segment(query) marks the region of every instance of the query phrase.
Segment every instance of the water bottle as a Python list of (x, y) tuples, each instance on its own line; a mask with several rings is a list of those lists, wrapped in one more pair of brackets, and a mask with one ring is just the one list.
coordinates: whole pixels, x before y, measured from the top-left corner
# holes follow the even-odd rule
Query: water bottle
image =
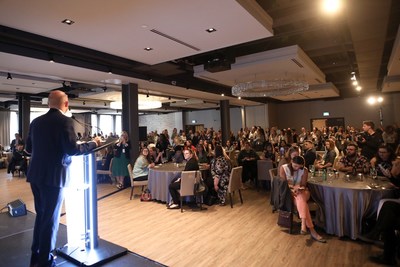
[(327, 176), (326, 169), (323, 169), (322, 176), (322, 180), (325, 181), (327, 180)]

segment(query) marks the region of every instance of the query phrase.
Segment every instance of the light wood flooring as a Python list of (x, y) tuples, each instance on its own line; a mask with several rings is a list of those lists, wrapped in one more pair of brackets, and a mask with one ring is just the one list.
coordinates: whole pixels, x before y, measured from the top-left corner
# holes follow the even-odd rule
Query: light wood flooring
[[(272, 213), (269, 203), (269, 192), (250, 189), (243, 192), (244, 205), (237, 198), (233, 210), (229, 205), (208, 207), (206, 211), (194, 212), (187, 208), (182, 214), (179, 210), (167, 210), (165, 204), (153, 202), (140, 202), (138, 197), (129, 201), (130, 189), (126, 189), (98, 201), (99, 227), (99, 234), (101, 238), (125, 247), (129, 250), (169, 266), (304, 266), (375, 266), (368, 261), (368, 256), (382, 253), (380, 248), (357, 241), (342, 239), (321, 233), (327, 240), (326, 244), (318, 243), (305, 236), (296, 234), (290, 235), (276, 224), (278, 214)], [(3, 207), (13, 200), (20, 199), (26, 203), (27, 209), (34, 212), (33, 203), (33, 198), (30, 187), (25, 178), (12, 177), (4, 169), (0, 169), (0, 206)], [(99, 184), (98, 189), (98, 197), (104, 196), (116, 189), (111, 185)], [(65, 215), (60, 222), (65, 223)]]

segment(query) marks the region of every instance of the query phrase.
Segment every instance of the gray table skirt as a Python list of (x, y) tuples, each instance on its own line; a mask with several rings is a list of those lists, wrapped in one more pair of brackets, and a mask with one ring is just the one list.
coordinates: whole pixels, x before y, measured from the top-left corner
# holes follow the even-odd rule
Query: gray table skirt
[(347, 236), (353, 239), (357, 239), (362, 230), (363, 218), (373, 218), (376, 214), (380, 199), (386, 198), (390, 198), (394, 196), (395, 190), (386, 182), (381, 182), (379, 187), (371, 189), (372, 180), (356, 181), (349, 181), (339, 178), (329, 183), (318, 181), (311, 179), (308, 184), (312, 197), (319, 205), (321, 209), (317, 213), (317, 217), (316, 224), (325, 229), (326, 233), (336, 235), (340, 237)]
[(165, 165), (149, 170), (148, 179), (148, 187), (150, 190), (153, 199), (156, 200), (168, 203), (171, 201), (171, 197), (169, 193), (168, 187), (171, 182), (175, 177), (179, 177), (184, 167), (177, 167), (172, 164), (163, 164)]

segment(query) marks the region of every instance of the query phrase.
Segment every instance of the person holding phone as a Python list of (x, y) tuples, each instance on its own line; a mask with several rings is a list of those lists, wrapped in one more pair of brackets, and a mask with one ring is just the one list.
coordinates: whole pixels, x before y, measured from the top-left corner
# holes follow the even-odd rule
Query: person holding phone
[(290, 189), (301, 220), (301, 229), (300, 234), (305, 235), (307, 234), (307, 227), (310, 231), (310, 234), (313, 239), (317, 241), (322, 243), (326, 243), (326, 240), (319, 235), (314, 228), (311, 217), (307, 202), (310, 197), (310, 193), (306, 187), (307, 183), (308, 175), (308, 170), (304, 167), (305, 161), (303, 157), (299, 156), (295, 156), (290, 163), (282, 165), (282, 168), (279, 170), (281, 179), (287, 180)]
[(118, 189), (122, 189), (124, 186), (124, 178), (125, 176), (129, 176), (129, 172), (128, 171), (127, 166), (130, 162), (130, 150), (131, 146), (130, 145), (128, 134), (126, 131), (122, 131), (121, 135), (118, 142), (114, 146), (114, 157), (112, 165), (112, 174), (116, 179), (117, 185), (116, 185)]

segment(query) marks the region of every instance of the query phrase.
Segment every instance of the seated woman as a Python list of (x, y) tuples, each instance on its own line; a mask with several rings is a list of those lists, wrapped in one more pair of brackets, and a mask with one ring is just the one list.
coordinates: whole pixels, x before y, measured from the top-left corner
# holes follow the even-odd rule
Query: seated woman
[(148, 148), (143, 148), (140, 155), (139, 156), (136, 160), (134, 165), (133, 172), (134, 180), (137, 181), (141, 181), (148, 180), (148, 174), (149, 168), (151, 168), (155, 166), (155, 164), (154, 163), (150, 163), (149, 156), (149, 152)]
[(312, 221), (310, 213), (307, 202), (310, 197), (310, 193), (306, 187), (307, 183), (308, 175), (308, 170), (304, 167), (305, 161), (303, 157), (299, 156), (295, 156), (291, 161), (291, 163), (285, 164), (282, 167), (279, 171), (279, 174), (282, 180), (287, 180), (290, 189), (291, 189), (293, 198), (301, 219), (301, 229), (300, 233), (304, 235), (307, 234), (307, 227), (310, 231), (311, 237), (315, 240), (319, 242), (325, 243), (326, 242), (315, 230)]
[(172, 162), (177, 163), (182, 163), (184, 159), (182, 152), (183, 148), (180, 146), (179, 146), (175, 148), (175, 151), (172, 157), (171, 158)]
[(207, 156), (207, 152), (205, 150), (203, 145), (202, 144), (198, 144), (197, 147), (197, 153), (196, 153), (198, 160), (199, 163), (209, 163), (209, 160)]
[(283, 165), (286, 164), (290, 163), (293, 158), (300, 155), (300, 151), (299, 147), (295, 146), (291, 146), (288, 151), (285, 153), (283, 158), (279, 161), (278, 168), (278, 173), (280, 173), (280, 170)]
[(230, 176), (231, 168), (229, 157), (225, 154), (221, 145), (216, 145), (215, 150), (215, 155), (211, 162), (211, 174), (213, 178), (214, 182), (214, 188), (217, 193), (220, 205), (224, 207), (226, 200), (225, 198), (228, 187), (229, 180)]
[(316, 161), (315, 165), (315, 169), (319, 170), (320, 169), (325, 169), (331, 167), (333, 167), (334, 161), (336, 157), (335, 146), (333, 141), (329, 139), (328, 138), (325, 142), (325, 146), (326, 150), (325, 154), (323, 156), (322, 160), (318, 161)]
[(378, 148), (378, 152), (376, 156), (371, 159), (370, 163), (372, 168), (376, 168), (378, 176), (384, 176), (390, 179), (391, 182), (397, 186), (400, 186), (400, 159), (395, 157), (396, 156), (391, 147), (386, 145), (383, 145)]
[(274, 163), (275, 161), (275, 152), (273, 147), (271, 143), (266, 143), (264, 148), (263, 155), (265, 159), (271, 159)]

